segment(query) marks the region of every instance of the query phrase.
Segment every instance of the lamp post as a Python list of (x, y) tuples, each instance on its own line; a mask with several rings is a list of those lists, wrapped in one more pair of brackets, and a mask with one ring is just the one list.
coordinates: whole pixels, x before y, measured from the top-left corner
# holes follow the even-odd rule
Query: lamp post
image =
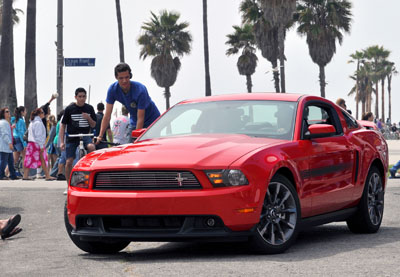
[(57, 115), (63, 108), (63, 66), (64, 62), (63, 51), (63, 0), (58, 0), (57, 9), (57, 44), (56, 42), (57, 48), (57, 91), (58, 95), (57, 102)]

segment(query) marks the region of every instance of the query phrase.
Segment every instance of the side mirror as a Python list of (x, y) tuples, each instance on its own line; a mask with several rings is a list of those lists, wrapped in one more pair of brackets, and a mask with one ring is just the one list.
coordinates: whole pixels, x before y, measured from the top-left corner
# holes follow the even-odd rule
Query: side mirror
[(145, 128), (141, 128), (143, 129), (137, 129), (132, 131), (131, 136), (131, 137), (136, 138), (140, 137), (147, 129)]
[(308, 138), (316, 138), (327, 137), (335, 134), (336, 132), (336, 130), (334, 126), (329, 124), (313, 124), (308, 127)]

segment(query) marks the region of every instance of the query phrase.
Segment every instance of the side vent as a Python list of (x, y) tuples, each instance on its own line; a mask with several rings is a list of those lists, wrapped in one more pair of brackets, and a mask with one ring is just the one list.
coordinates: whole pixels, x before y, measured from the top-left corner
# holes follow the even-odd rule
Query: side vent
[(358, 179), (359, 167), (359, 151), (355, 151), (355, 170), (354, 183), (356, 183)]

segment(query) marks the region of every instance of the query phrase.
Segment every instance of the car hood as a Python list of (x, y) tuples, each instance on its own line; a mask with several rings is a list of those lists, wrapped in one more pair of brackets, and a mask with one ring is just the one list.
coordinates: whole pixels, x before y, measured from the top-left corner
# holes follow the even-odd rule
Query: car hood
[(162, 168), (199, 168), (203, 169), (221, 167), (226, 167), (242, 156), (254, 150), (284, 142), (281, 140), (262, 138), (256, 138), (243, 135), (194, 135), (178, 137), (154, 139), (92, 152), (79, 162), (77, 166), (81, 168), (88, 167), (92, 170), (108, 169), (139, 168), (153, 169)]

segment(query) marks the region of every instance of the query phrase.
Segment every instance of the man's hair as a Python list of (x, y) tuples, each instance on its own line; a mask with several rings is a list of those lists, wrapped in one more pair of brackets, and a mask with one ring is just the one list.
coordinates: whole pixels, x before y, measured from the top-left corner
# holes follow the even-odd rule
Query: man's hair
[(85, 93), (85, 96), (87, 94), (86, 90), (84, 88), (80, 87), (78, 87), (75, 91), (75, 96), (76, 96), (81, 92)]
[(343, 104), (345, 104), (345, 100), (341, 98), (338, 98), (336, 102), (337, 105), (340, 106)]
[(368, 112), (366, 113), (362, 116), (362, 120), (368, 120), (370, 116), (371, 117), (373, 115), (372, 112)]
[(103, 103), (101, 102), (97, 104), (97, 110), (100, 111), (104, 111), (105, 107)]
[(121, 109), (122, 115), (128, 115), (129, 112), (127, 108), (123, 105)]
[(114, 71), (114, 72), (116, 78), (118, 74), (119, 73), (127, 71), (129, 72), (131, 79), (132, 77), (131, 69), (129, 65), (125, 63), (120, 63), (115, 66)]

